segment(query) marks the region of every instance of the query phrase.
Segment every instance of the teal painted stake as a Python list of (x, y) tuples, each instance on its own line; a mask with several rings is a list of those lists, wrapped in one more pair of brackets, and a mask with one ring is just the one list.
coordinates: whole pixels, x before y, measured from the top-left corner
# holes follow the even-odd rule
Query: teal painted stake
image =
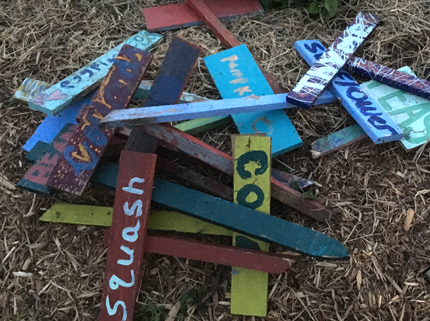
[[(241, 45), (210, 56), (203, 58), (213, 79), (223, 99), (249, 97), (274, 94), (248, 49), (245, 45)], [(236, 115), (232, 115), (233, 120), (241, 134), (246, 134), (265, 133), (272, 138), (272, 156), (276, 156), (301, 146), (302, 142), (296, 130), (283, 110), (271, 110), (273, 111), (257, 112)]]

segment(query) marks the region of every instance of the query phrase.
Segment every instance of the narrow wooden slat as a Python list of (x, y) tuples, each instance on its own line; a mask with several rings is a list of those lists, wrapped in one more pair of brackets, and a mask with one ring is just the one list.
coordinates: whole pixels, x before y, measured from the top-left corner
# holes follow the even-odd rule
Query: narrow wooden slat
[(175, 236), (157, 235), (149, 235), (145, 250), (151, 253), (155, 253), (172, 256), (224, 265), (235, 266), (234, 270), (243, 269), (251, 269), (256, 270), (260, 273), (282, 273), (290, 267), (289, 261), (279, 256), (272, 254), (250, 249), (242, 249), (231, 246), (216, 244), (193, 240), (190, 240)]
[(272, 177), (285, 185), (289, 187), (293, 187), (291, 185), (295, 183), (296, 183), (299, 188), (304, 189), (314, 184), (313, 182), (295, 175), (279, 170), (272, 168)]
[(26, 102), (27, 102), (31, 99), (39, 94), (51, 86), (50, 84), (45, 82), (33, 79), (27, 78), (26, 78), (17, 90), (14, 95), (13, 98)]
[[(143, 9), (143, 13), (148, 31), (153, 32), (170, 30), (180, 28), (184, 28), (204, 24), (201, 20), (185, 2), (176, 4), (147, 8)], [(263, 10), (258, 0), (208, 0), (204, 2), (218, 18), (222, 20), (228, 20), (245, 15), (262, 13)]]
[[(362, 84), (363, 90), (370, 96), (374, 98), (398, 125), (404, 131), (405, 135), (400, 142), (403, 147), (408, 151), (428, 142), (430, 139), (430, 101), (426, 99), (375, 81), (369, 81)], [(401, 72), (413, 75), (412, 69), (406, 66), (399, 69)]]
[(191, 170), (186, 167), (162, 157), (158, 155), (157, 164), (157, 168), (163, 171), (168, 172), (175, 177), (180, 178), (185, 181), (188, 186), (190, 185), (193, 186), (199, 190), (206, 193), (229, 201), (233, 201), (233, 190), (232, 188), (221, 183), (196, 172)]
[[(184, 89), (190, 77), (199, 56), (201, 49), (195, 45), (185, 40), (180, 37), (176, 36), (172, 41), (168, 49), (162, 64), (145, 101), (144, 107), (167, 105), (165, 104), (172, 105), (177, 103), (182, 95)], [(132, 144), (139, 144), (138, 140), (135, 136), (139, 135), (137, 128), (133, 128), (129, 138), (135, 143)], [(132, 148), (136, 149), (137, 147), (129, 144), (127, 148)]]
[[(172, 105), (166, 105), (154, 107), (144, 107), (113, 111), (106, 116), (99, 124), (99, 128), (109, 128), (141, 125), (155, 123), (163, 123), (190, 119), (219, 116), (224, 117), (231, 115), (235, 118), (245, 113), (262, 113), (279, 109), (297, 108), (297, 106), (286, 102), (287, 94), (279, 94), (277, 95), (258, 96), (254, 97), (213, 100), (201, 102)], [(326, 104), (332, 102), (331, 98), (326, 100), (324, 96), (318, 100), (316, 104)]]
[[(206, 144), (199, 140), (168, 125), (148, 125), (139, 127), (147, 132), (157, 138), (173, 146), (192, 157), (198, 159), (219, 170), (229, 175), (233, 175), (233, 161), (232, 157)], [(317, 220), (324, 222), (330, 220), (331, 215), (330, 211), (317, 201), (302, 198), (301, 193), (283, 184), (272, 177), (272, 196), (283, 203), (292, 207), (303, 213), (312, 217)]]
[[(372, 140), (375, 144), (399, 140), (404, 136), (403, 131), (387, 114), (383, 108), (363, 91), (360, 86), (348, 72), (341, 70), (333, 79), (332, 83), (327, 88), (337, 97), (341, 99), (342, 104), (349, 113), (357, 122), (366, 133)], [(308, 64), (312, 66), (325, 51), (323, 46), (318, 40), (307, 40), (303, 41), (297, 41), (294, 46)]]
[[(270, 215), (271, 153), (271, 138), (251, 135), (239, 135), (233, 137), (234, 179), (234, 203), (245, 206)], [(233, 268), (237, 273), (232, 273), (231, 284), (231, 313), (234, 314), (265, 317), (267, 313), (268, 274), (258, 271), (241, 268)], [(237, 233), (233, 233), (233, 245), (241, 247), (247, 247), (242, 244), (252, 245), (257, 249), (265, 251), (269, 251), (269, 244), (253, 239)]]
[(377, 25), (379, 19), (375, 15), (360, 12), (335, 41), (319, 58), (316, 63), (312, 65), (311, 69), (299, 81), (290, 93), (287, 99), (289, 102), (304, 108), (309, 109), (336, 75), (351, 57), (358, 48), (374, 29)]
[[(248, 49), (244, 44), (239, 46), (204, 58), (205, 63), (223, 99), (240, 98), (248, 97), (252, 101), (256, 96), (273, 95), (273, 91), (265, 79)], [(295, 128), (283, 110), (272, 110), (270, 111), (231, 115), (238, 129), (241, 134), (247, 134), (264, 133), (272, 138), (272, 156), (276, 156), (301, 146), (302, 142)]]
[(76, 129), (76, 125), (72, 124), (66, 124), (49, 145), (39, 155), (34, 163), (17, 184), (19, 187), (38, 194), (49, 194), (52, 190), (46, 185), (51, 174), (74, 133)]
[(312, 143), (312, 147), (311, 152), (313, 158), (316, 159), (335, 151), (367, 138), (368, 136), (358, 124), (348, 127), (328, 135), (317, 140)]
[[(48, 222), (63, 223), (83, 225), (89, 225), (110, 227), (112, 223), (112, 218), (113, 208), (107, 207), (87, 205), (67, 204), (61, 204), (57, 203), (47, 210), (40, 218), (41, 221)], [(198, 233), (212, 235), (232, 236), (232, 231), (223, 228), (186, 215), (178, 212), (162, 210), (151, 210), (148, 223), (148, 230), (169, 231), (173, 231), (187, 233)]]
[(58, 162), (48, 180), (47, 185), (53, 188), (76, 195), (80, 195), (83, 191), (93, 173), (96, 166), (103, 153), (106, 146), (109, 140), (114, 134), (114, 130), (100, 130), (97, 126), (101, 119), (113, 109), (127, 108), (133, 95), (137, 88), (152, 58), (150, 53), (128, 45), (124, 45), (116, 57), (114, 62), (108, 73), (86, 111), (62, 156)]
[(362, 76), (382, 83), (394, 88), (403, 90), (404, 91), (426, 99), (430, 99), (430, 81), (422, 79), (410, 74), (397, 70), (363, 59), (364, 58), (352, 57), (347, 64), (347, 69)]
[(101, 80), (107, 76), (109, 69), (123, 45), (130, 45), (142, 50), (149, 50), (157, 44), (162, 39), (161, 35), (149, 33), (145, 30), (140, 32), (128, 39), (123, 43), (96, 59), (87, 65), (58, 83), (54, 85), (29, 101), (29, 107), (33, 109), (41, 111), (50, 115), (55, 115), (65, 108), (76, 99), (85, 95), (97, 87)]
[(135, 302), (139, 291), (142, 277), (142, 266), (146, 239), (147, 227), (156, 160), (156, 155), (125, 151), (121, 154), (119, 175), (112, 218), (112, 226), (110, 232), (102, 294), (102, 302), (99, 317), (100, 321), (113, 320), (133, 320)]
[[(349, 256), (348, 250), (338, 241), (326, 235), (267, 214), (262, 213), (233, 203), (156, 178), (154, 181), (154, 187), (152, 197), (152, 201), (160, 205), (182, 212), (186, 214), (232, 230), (257, 239), (277, 245), (302, 254), (320, 258), (324, 258), (343, 259)], [(252, 224), (245, 224), (245, 222), (252, 222)], [(193, 202), (188, 201), (192, 198)]]

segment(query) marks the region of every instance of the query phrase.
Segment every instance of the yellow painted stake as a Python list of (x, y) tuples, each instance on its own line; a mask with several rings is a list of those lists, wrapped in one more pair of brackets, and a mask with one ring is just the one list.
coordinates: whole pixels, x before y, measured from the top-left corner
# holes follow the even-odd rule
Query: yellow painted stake
[[(234, 202), (268, 214), (270, 214), (271, 144), (271, 138), (258, 135), (238, 135), (233, 137), (234, 163)], [(268, 273), (241, 268), (232, 268), (231, 293), (231, 313), (234, 314), (265, 317), (267, 313), (268, 277)], [(265, 251), (269, 251), (269, 244), (245, 236), (237, 233), (233, 232), (233, 245), (248, 248), (260, 249)]]

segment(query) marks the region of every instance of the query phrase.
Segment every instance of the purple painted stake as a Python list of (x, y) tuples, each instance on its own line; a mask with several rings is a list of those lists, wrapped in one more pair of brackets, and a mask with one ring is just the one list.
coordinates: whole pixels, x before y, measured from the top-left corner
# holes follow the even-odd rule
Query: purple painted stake
[(418, 78), (412, 75), (372, 62), (366, 60), (362, 58), (355, 57), (347, 62), (347, 69), (352, 72), (356, 73), (367, 78), (380, 82), (387, 85), (430, 100), (430, 81)]

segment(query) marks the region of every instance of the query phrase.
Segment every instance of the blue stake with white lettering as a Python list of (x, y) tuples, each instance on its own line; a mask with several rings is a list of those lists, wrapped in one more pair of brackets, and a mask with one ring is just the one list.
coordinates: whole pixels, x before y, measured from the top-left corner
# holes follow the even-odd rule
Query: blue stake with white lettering
[[(363, 91), (360, 86), (348, 72), (341, 70), (333, 80), (328, 88), (336, 97), (340, 98), (344, 107), (358, 123), (375, 144), (400, 140), (404, 135), (402, 130), (386, 113), (383, 108)], [(304, 40), (300, 41), (296, 41), (294, 47), (311, 67), (325, 51), (324, 46), (317, 40)]]

